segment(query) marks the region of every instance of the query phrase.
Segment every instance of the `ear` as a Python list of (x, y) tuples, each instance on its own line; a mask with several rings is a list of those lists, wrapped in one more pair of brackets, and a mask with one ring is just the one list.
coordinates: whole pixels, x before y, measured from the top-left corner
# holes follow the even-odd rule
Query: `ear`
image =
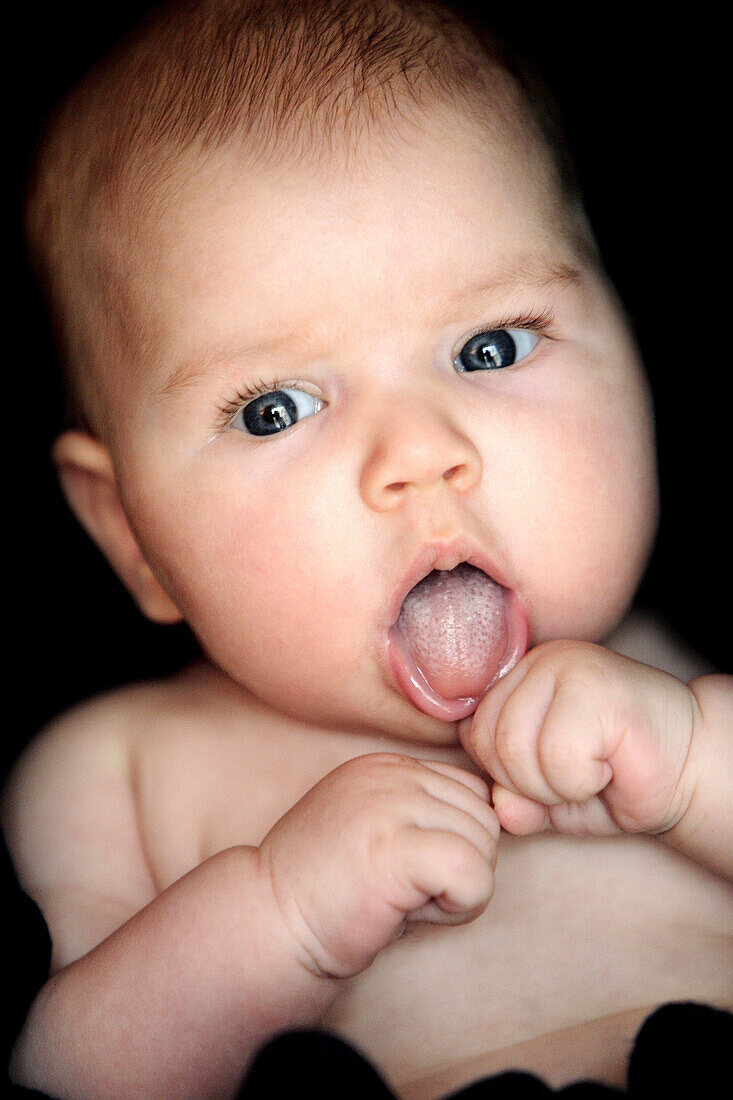
[(52, 449), (52, 457), (66, 500), (79, 521), (104, 554), (145, 615), (157, 623), (172, 623), (182, 620), (181, 613), (158, 581), (144, 557), (122, 507), (114, 466), (107, 448), (83, 431), (68, 431), (59, 436)]

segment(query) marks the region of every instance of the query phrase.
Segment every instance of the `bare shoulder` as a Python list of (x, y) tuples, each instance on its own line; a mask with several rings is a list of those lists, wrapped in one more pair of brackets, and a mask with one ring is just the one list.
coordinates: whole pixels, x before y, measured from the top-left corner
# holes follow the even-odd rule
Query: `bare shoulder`
[(254, 729), (259, 743), (265, 717), (227, 677), (202, 662), (167, 679), (126, 686), (79, 704), (50, 723), (21, 753), (1, 794), (2, 827), (21, 886), (41, 907), (53, 941), (52, 969), (59, 969), (88, 951), (156, 897), (171, 881), (201, 861), (201, 831), (212, 794), (223, 785), (216, 783), (215, 766), (231, 771), (232, 761), (225, 742), (234, 730), (245, 772), (249, 758), (255, 758)]
[(134, 779), (133, 734), (143, 713), (148, 713), (170, 693), (164, 685), (149, 684), (119, 689), (78, 705), (54, 720), (30, 742), (18, 759), (2, 792), (2, 827), (22, 888), (40, 905), (49, 926), (54, 946), (54, 970), (84, 953), (150, 901), (157, 892), (140, 833)]
[(686, 683), (695, 678), (716, 671), (668, 627), (661, 618), (643, 610), (633, 610), (606, 641), (608, 647), (619, 653), (669, 673)]

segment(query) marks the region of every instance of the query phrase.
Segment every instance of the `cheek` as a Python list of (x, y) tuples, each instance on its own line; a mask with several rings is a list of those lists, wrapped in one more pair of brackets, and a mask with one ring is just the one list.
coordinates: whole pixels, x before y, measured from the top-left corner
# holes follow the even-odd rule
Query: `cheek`
[(556, 408), (554, 417), (535, 421), (520, 458), (522, 477), (511, 502), (506, 503), (512, 514), (512, 531), (518, 548), (516, 556), (519, 576), (533, 614), (533, 640), (537, 642), (560, 636), (578, 636), (599, 639), (610, 631), (628, 608), (645, 566), (656, 529), (657, 498), (653, 435), (647, 403), (642, 389), (631, 394), (610, 389), (600, 395), (596, 392), (570, 408)]
[(344, 499), (344, 493), (304, 476), (279, 483), (277, 492), (236, 482), (230, 477), (210, 477), (196, 494), (191, 494), (185, 508), (170, 499), (162, 509), (158, 500), (155, 511), (171, 518), (156, 533), (152, 516), (140, 526), (149, 532), (148, 552), (183, 614), (212, 658), (238, 680), (246, 684), (263, 677), (276, 682), (279, 669), (288, 669), (283, 691), (315, 678), (319, 669), (355, 661), (355, 642), (362, 571), (352, 537), (353, 519), (332, 504)]

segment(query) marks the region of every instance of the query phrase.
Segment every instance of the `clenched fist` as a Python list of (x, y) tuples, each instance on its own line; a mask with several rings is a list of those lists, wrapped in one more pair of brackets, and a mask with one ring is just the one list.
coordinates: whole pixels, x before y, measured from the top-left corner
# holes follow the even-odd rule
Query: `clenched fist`
[(500, 830), (485, 781), (466, 771), (443, 763), (421, 761), (398, 754), (379, 753), (358, 757), (338, 767), (311, 789), (273, 828), (259, 847), (260, 865), (271, 886), (277, 909), (304, 964), (317, 974), (333, 977), (351, 977), (368, 967), (379, 952), (400, 934), (406, 923), (420, 921), (450, 924), (469, 923), (485, 909), (492, 895), (496, 848)]
[(595, 645), (572, 640), (545, 643), (529, 651), (516, 667), (490, 690), (472, 717), (461, 721), (459, 732), (465, 750), (493, 778), (493, 803), (502, 826), (511, 833), (527, 834), (551, 828), (567, 834), (610, 835), (625, 832), (660, 833), (673, 827), (685, 813), (693, 796), (694, 780), (687, 765), (699, 708), (693, 691), (674, 677)]

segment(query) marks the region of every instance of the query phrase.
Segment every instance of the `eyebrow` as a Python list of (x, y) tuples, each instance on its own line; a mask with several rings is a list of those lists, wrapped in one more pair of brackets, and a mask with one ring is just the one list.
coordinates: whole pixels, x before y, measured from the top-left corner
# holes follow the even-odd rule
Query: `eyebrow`
[(165, 397), (196, 382), (201, 376), (205, 375), (212, 366), (219, 363), (226, 363), (275, 352), (281, 348), (292, 347), (295, 336), (290, 331), (269, 339), (265, 339), (252, 343), (243, 342), (241, 346), (235, 346), (231, 338), (209, 347), (206, 351), (189, 356), (174, 368), (158, 390), (158, 397)]
[(551, 261), (534, 256), (521, 258), (504, 270), (501, 275), (494, 278), (470, 284), (465, 290), (461, 292), (460, 297), (477, 296), (485, 293), (508, 292), (529, 286), (537, 290), (558, 289), (582, 286), (583, 278), (580, 269), (562, 261)]
[[(470, 284), (455, 296), (457, 302), (489, 294), (509, 293), (528, 286), (536, 290), (563, 289), (582, 286), (583, 278), (580, 269), (561, 261), (552, 260), (533, 254), (516, 260), (499, 275)], [(268, 339), (259, 340), (253, 343), (245, 343), (234, 350), (231, 338), (211, 347), (204, 353), (188, 357), (174, 368), (158, 390), (159, 397), (167, 396), (194, 383), (215, 364), (273, 353), (284, 347), (292, 348), (295, 334), (287, 332)]]

